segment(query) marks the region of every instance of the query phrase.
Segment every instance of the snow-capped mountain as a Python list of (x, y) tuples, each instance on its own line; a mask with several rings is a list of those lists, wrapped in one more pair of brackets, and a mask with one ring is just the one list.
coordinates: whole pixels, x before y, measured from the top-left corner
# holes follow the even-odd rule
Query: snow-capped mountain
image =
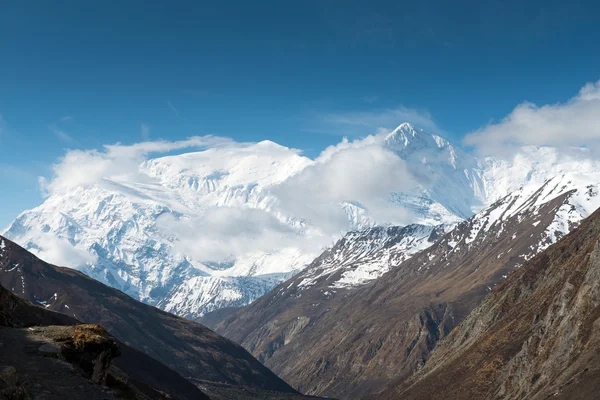
[[(236, 211), (247, 209), (265, 210), (269, 223), (294, 225), (294, 221), (280, 222), (275, 212), (268, 212), (274, 199), (265, 192), (267, 188), (278, 183), (307, 166), (311, 161), (291, 150), (270, 142), (262, 142), (251, 146), (211, 149), (201, 152), (150, 160), (140, 166), (141, 179), (137, 181), (108, 177), (98, 184), (78, 187), (68, 193), (50, 196), (42, 205), (19, 216), (6, 231), (6, 236), (15, 239), (45, 259), (64, 265), (74, 266), (91, 276), (150, 304), (160, 304), (165, 308), (186, 315), (226, 306), (241, 305), (252, 301), (311, 261), (315, 255), (289, 247), (267, 251), (247, 251), (243, 259), (213, 262), (186, 254), (186, 250), (195, 245), (196, 234), (201, 239), (203, 232), (192, 231), (202, 224), (208, 229), (216, 229), (220, 222), (206, 221), (203, 217), (207, 212), (226, 211), (220, 218), (241, 223), (254, 216), (237, 215)], [(207, 243), (203, 247), (218, 247), (219, 243)], [(289, 236), (302, 234), (290, 229)], [(259, 213), (257, 223), (262, 222), (263, 215)], [(185, 313), (180, 307), (189, 304)], [(177, 310), (171, 301), (177, 301)]]
[[(427, 252), (427, 257), (441, 264), (453, 253), (468, 252), (484, 243), (489, 243), (491, 237), (498, 239), (508, 235), (511, 242), (524, 233), (530, 233), (525, 237), (497, 257), (510, 256), (511, 262), (506, 264), (518, 266), (538, 254), (570, 232), (584, 219), (600, 207), (600, 173), (582, 175), (569, 173), (553, 177), (537, 188), (530, 186), (522, 187), (502, 198), (466, 221), (458, 225), (437, 244), (443, 251), (436, 254)], [(518, 248), (522, 248), (517, 253), (511, 253)]]
[(332, 290), (360, 286), (379, 277), (388, 271), (392, 267), (391, 260), (406, 259), (419, 251), (431, 246), (444, 231), (444, 225), (435, 227), (424, 225), (413, 224), (402, 227), (374, 227), (348, 233), (330, 249), (326, 251), (320, 256), (295, 278), (298, 287), (305, 291), (319, 283), (327, 282)]
[(418, 222), (429, 224), (457, 222), (471, 216), (475, 210), (486, 202), (486, 195), (481, 177), (481, 172), (476, 159), (437, 135), (429, 134), (415, 128), (406, 122), (384, 137), (383, 145), (397, 154), (405, 161), (411, 173), (419, 183), (422, 189), (413, 194), (399, 193), (392, 194), (394, 198), (423, 219)]
[[(281, 188), (304, 172), (326, 161), (304, 157), (297, 151), (266, 141), (254, 144), (233, 144), (185, 154), (151, 159), (142, 162), (134, 175), (111, 174), (98, 181), (51, 194), (40, 206), (21, 214), (6, 231), (5, 235), (48, 261), (77, 268), (96, 279), (124, 291), (133, 297), (186, 317), (195, 318), (218, 308), (248, 304), (307, 266), (322, 250), (345, 232), (323, 230), (317, 219), (310, 220), (294, 214), (280, 196)], [(509, 161), (490, 159), (479, 160), (443, 139), (403, 123), (391, 133), (368, 137), (364, 143), (391, 151), (403, 161), (416, 185), (407, 190), (400, 182), (385, 200), (389, 208), (408, 210), (411, 222), (421, 226), (393, 246), (386, 244), (386, 228), (377, 228), (365, 237), (363, 233), (349, 233), (349, 254), (363, 255), (386, 252), (403, 258), (427, 246), (429, 234), (438, 224), (450, 227), (520, 187), (536, 188), (552, 177), (573, 171), (583, 174), (600, 171), (600, 166), (584, 157), (561, 157), (556, 150), (547, 148), (526, 148)], [(318, 273), (330, 275), (339, 272), (338, 286), (360, 285), (381, 275), (392, 267), (392, 263), (342, 261), (342, 252)], [(355, 199), (348, 198), (338, 204), (347, 219), (347, 229), (359, 230), (387, 221)]]
[[(370, 398), (391, 381), (409, 376), (424, 364), (439, 340), (452, 331), (483, 297), (510, 274), (572, 230), (586, 217), (600, 206), (600, 174), (565, 174), (550, 179), (537, 188), (527, 187), (516, 190), (446, 232), (440, 229), (439, 237), (426, 240), (432, 245), (407, 256), (399, 247), (392, 252), (381, 251), (388, 247), (394, 248), (392, 236), (401, 243), (410, 226), (394, 229), (369, 229), (349, 234), (304, 270), (232, 316), (212, 320), (214, 330), (242, 345), (273, 371), (311, 394), (343, 398), (355, 396)], [(351, 273), (373, 265), (385, 267), (389, 271), (375, 279), (366, 281), (356, 280), (354, 285), (344, 284)]]

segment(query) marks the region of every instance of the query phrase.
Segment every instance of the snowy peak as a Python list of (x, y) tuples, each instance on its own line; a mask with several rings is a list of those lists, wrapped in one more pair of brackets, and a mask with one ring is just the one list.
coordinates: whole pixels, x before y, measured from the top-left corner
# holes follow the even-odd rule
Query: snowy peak
[(443, 147), (445, 140), (442, 139), (435, 135), (429, 134), (422, 129), (416, 128), (412, 125), (408, 123), (403, 123), (387, 135), (384, 140), (385, 146), (399, 154), (403, 158), (415, 152), (418, 152), (429, 149), (435, 149)]
[(414, 126), (409, 123), (403, 123), (396, 128), (385, 137), (385, 143), (391, 148), (395, 147), (399, 149), (402, 148), (406, 148), (412, 140), (419, 134), (424, 134), (421, 129), (419, 133), (415, 130)]
[[(41, 206), (23, 213), (11, 225), (5, 234), (47, 261), (76, 268), (100, 281), (123, 291), (136, 299), (174, 311), (182, 315), (194, 317), (217, 308), (242, 305), (252, 301), (308, 264), (316, 254), (306, 251), (300, 252), (289, 240), (279, 248), (265, 250), (252, 248), (245, 244), (236, 219), (242, 224), (255, 217), (259, 223), (265, 220), (279, 229), (295, 232), (295, 226), (287, 227), (285, 217), (271, 210), (274, 200), (267, 189), (296, 174), (313, 161), (300, 155), (297, 151), (266, 141), (255, 144), (218, 147), (198, 152), (152, 159), (141, 164), (137, 179), (107, 178), (96, 184), (77, 187), (67, 193), (50, 196)], [(200, 249), (195, 244), (203, 239), (202, 229), (222, 230), (222, 235), (240, 235), (237, 242), (245, 253), (232, 261), (218, 264), (228, 249), (225, 245), (213, 262), (204, 255), (206, 249), (211, 251), (220, 244), (215, 238), (215, 247), (209, 242)]]
[(450, 144), (447, 140), (406, 123), (401, 125), (385, 137), (383, 145), (404, 160), (411, 174), (419, 184), (421, 188), (420, 192), (414, 193), (397, 193), (393, 196), (398, 204), (416, 212), (418, 216), (425, 217), (414, 222), (429, 224), (454, 223), (473, 215), (474, 210), (480, 208), (485, 202), (485, 195), (481, 178), (482, 173), (475, 158)]
[[(429, 161), (438, 162), (447, 162), (455, 168), (458, 168), (457, 163), (467, 164), (471, 167), (475, 165), (475, 159), (461, 150), (455, 147), (445, 139), (437, 135), (429, 133), (408, 123), (403, 123), (386, 136), (384, 140), (384, 146), (397, 153), (401, 158), (406, 159), (417, 156), (423, 161), (423, 157), (435, 155), (437, 156)], [(423, 163), (427, 162), (426, 158)]]

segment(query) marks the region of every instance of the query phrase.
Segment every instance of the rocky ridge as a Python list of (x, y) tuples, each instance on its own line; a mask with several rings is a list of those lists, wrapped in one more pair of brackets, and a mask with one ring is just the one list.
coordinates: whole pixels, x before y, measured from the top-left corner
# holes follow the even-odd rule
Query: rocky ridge
[[(174, 397), (181, 399), (209, 399), (203, 393), (172, 371), (114, 339), (100, 325), (83, 325), (73, 318), (24, 301), (0, 286), (0, 383), (0, 397), (13, 400), (19, 399), (63, 399), (68, 398), (161, 400)], [(154, 369), (148, 373), (139, 373), (148, 363)]]

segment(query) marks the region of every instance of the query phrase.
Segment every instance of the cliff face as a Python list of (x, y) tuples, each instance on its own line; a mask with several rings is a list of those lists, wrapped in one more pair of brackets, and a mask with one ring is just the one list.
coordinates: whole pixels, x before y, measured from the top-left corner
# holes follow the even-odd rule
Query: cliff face
[(524, 265), (490, 293), (485, 299), (440, 345), (423, 369), (409, 380), (389, 387), (380, 397), (392, 399), (514, 399), (518, 398), (543, 399), (550, 397), (558, 399), (593, 398), (599, 387), (600, 369), (600, 270), (600, 211), (596, 211), (576, 230)]

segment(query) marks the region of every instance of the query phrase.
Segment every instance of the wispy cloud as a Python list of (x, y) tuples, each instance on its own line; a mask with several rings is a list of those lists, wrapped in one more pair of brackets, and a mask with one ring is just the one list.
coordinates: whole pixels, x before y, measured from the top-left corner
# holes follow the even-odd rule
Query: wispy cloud
[(142, 137), (145, 140), (149, 140), (150, 128), (147, 124), (142, 123), (140, 126), (140, 133)]
[(578, 94), (565, 103), (551, 104), (539, 106), (529, 102), (525, 102), (515, 107), (513, 111), (498, 123), (493, 123), (466, 135), (464, 139), (465, 144), (475, 147), (480, 154), (501, 156), (511, 154), (514, 149), (525, 145), (560, 147), (558, 148), (586, 147), (596, 150), (600, 150), (600, 81), (593, 83), (588, 83), (580, 90)]
[(380, 109), (365, 111), (351, 111), (325, 114), (321, 116), (321, 122), (331, 129), (346, 135), (353, 135), (357, 133), (361, 135), (390, 130), (405, 122), (409, 122), (426, 130), (438, 133), (441, 133), (441, 129), (437, 125), (428, 111), (400, 106), (395, 108)]
[(56, 137), (62, 141), (67, 142), (72, 142), (75, 140), (70, 135), (63, 130), (57, 127), (57, 126), (52, 125), (49, 127), (51, 131)]
[(372, 104), (378, 101), (379, 99), (379, 97), (377, 96), (371, 95), (369, 96), (365, 96), (361, 97), (361, 100), (365, 102), (365, 103)]
[(177, 118), (181, 117), (180, 116), (178, 109), (170, 102), (172, 101), (167, 101), (167, 104), (172, 111), (173, 111)]
[(66, 115), (60, 118), (60, 122), (66, 122), (70, 121), (74, 119), (73, 116), (69, 115)]

